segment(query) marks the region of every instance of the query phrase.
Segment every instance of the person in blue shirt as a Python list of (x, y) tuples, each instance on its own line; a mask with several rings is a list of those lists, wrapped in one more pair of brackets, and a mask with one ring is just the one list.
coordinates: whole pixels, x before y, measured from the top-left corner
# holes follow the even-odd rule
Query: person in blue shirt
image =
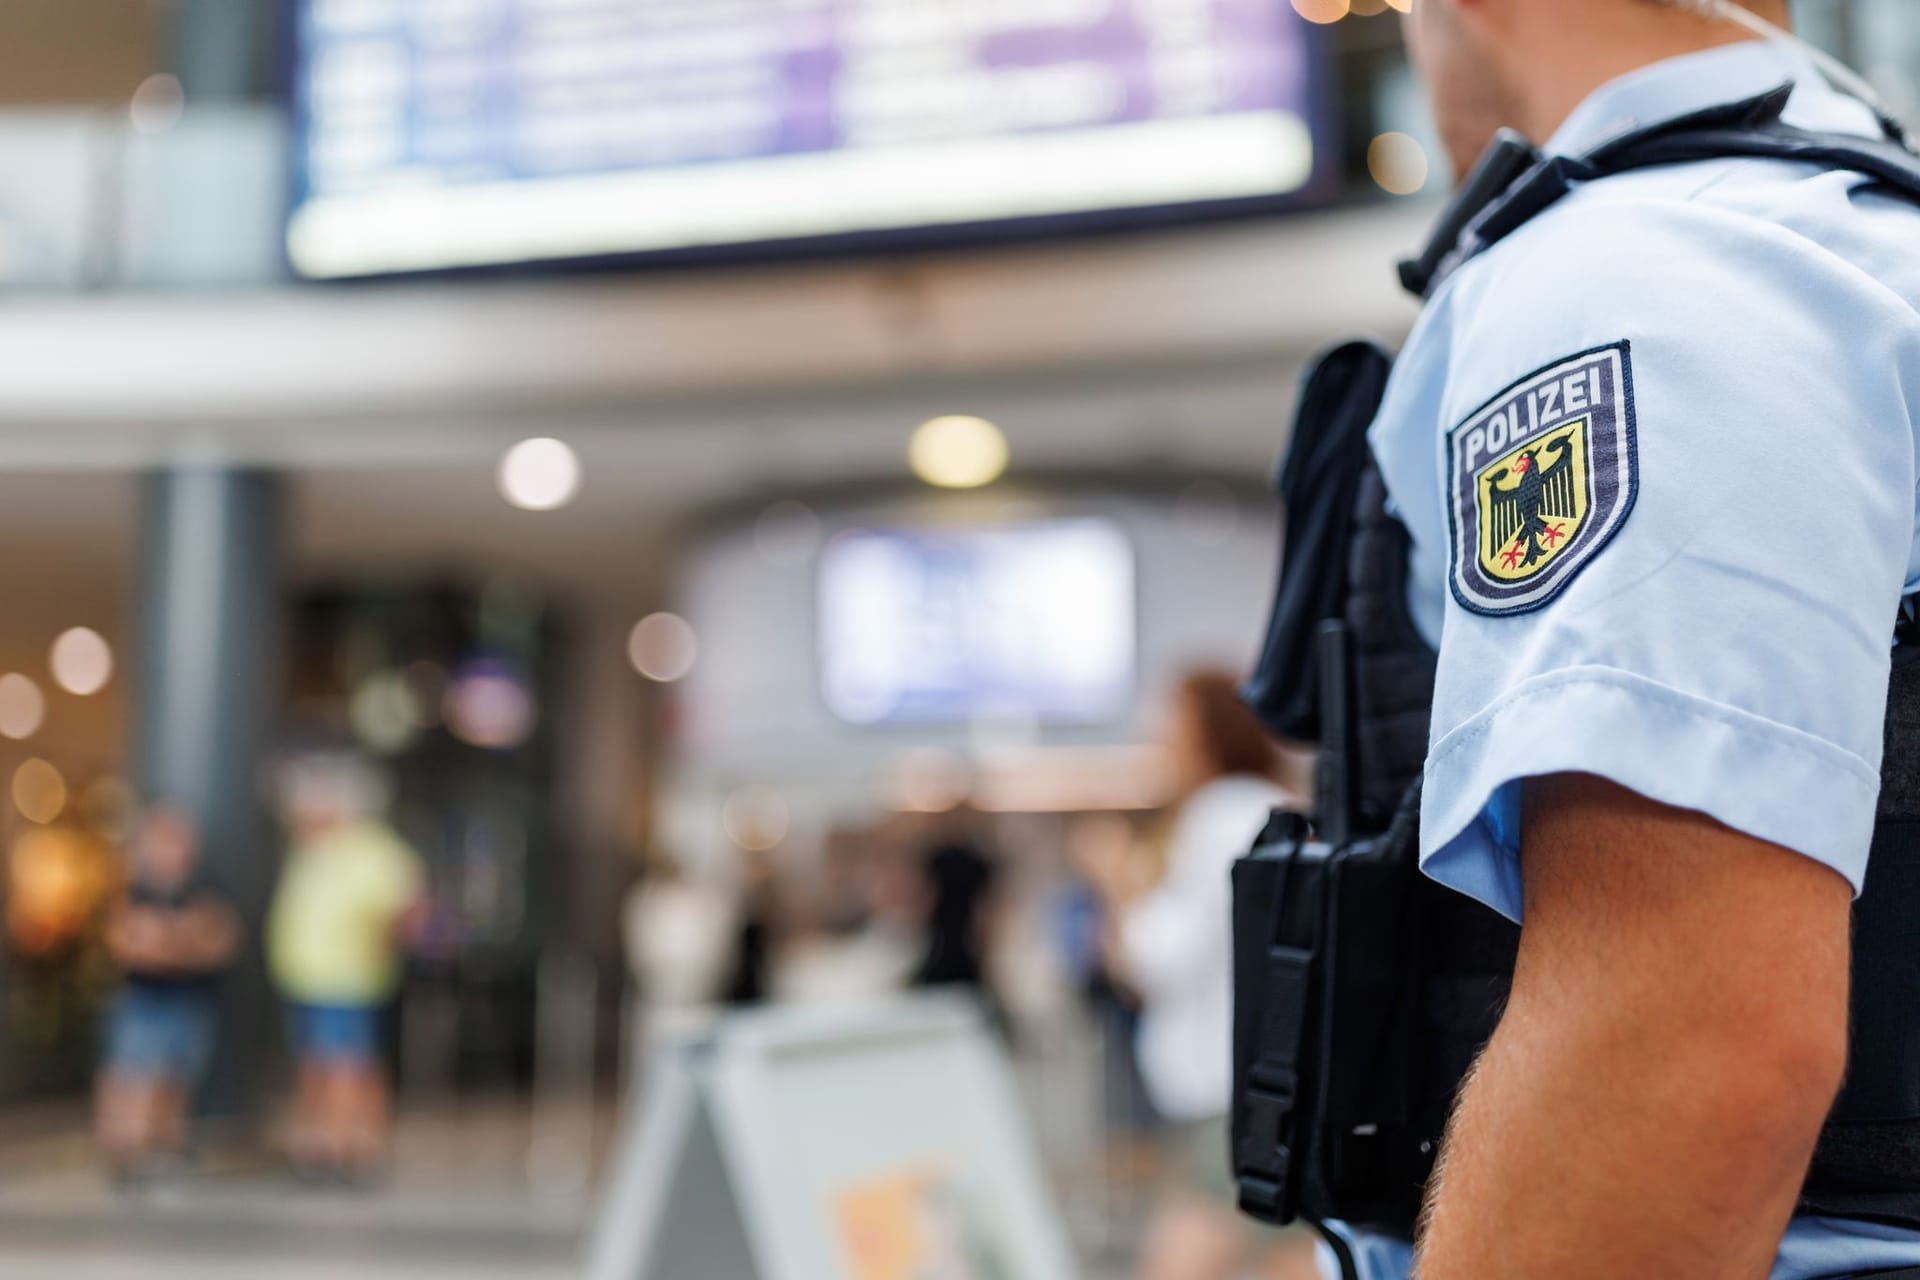
[(133, 1178), (187, 1154), (191, 1096), (212, 1059), (218, 1011), (218, 985), (240, 942), (240, 923), (229, 901), (210, 881), (201, 866), (201, 837), (197, 824), (183, 811), (163, 805), (150, 809), (140, 820), (129, 850), (129, 877), (123, 893), (108, 912), (103, 936), (110, 956), (124, 976), (108, 1016), (97, 1102), (97, 1124), (102, 1151), (115, 1178)]
[[(1920, 1234), (1869, 1223), (1792, 1216), (1816, 1140), (1847, 1069), (1850, 914), (1874, 830), (1893, 627), (1903, 598), (1920, 588), (1916, 455), (1920, 403), (1920, 209), (1859, 175), (1775, 160), (1723, 158), (1645, 168), (1587, 184), (1439, 283), (1398, 362), (1369, 439), (1397, 513), (1410, 530), (1414, 621), (1440, 655), (1420, 839), (1425, 872), (1524, 924), (1508, 1009), (1458, 1102), (1420, 1241), (1420, 1280), (1837, 1278), (1920, 1267)], [(1555, 155), (1580, 156), (1625, 133), (1793, 84), (1785, 121), (1809, 129), (1881, 137), (1874, 110), (1825, 82), (1807, 52), (1698, 5), (1635, 0), (1416, 0), (1409, 37), (1450, 156), (1462, 172), (1505, 125)], [(1408, 1273), (1406, 1244), (1356, 1239), (1369, 1280)], [(1785, 25), (1787, 0), (1747, 0), (1746, 12)]]

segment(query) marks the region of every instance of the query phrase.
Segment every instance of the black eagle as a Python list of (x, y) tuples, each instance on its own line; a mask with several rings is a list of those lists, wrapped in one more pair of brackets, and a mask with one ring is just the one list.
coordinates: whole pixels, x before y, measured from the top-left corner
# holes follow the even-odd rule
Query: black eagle
[[(1491, 544), (1496, 553), (1518, 541), (1519, 556), (1509, 550), (1507, 567), (1531, 567), (1547, 555), (1565, 534), (1556, 532), (1551, 520), (1571, 521), (1577, 517), (1570, 443), (1574, 434), (1570, 431), (1555, 439), (1523, 451), (1510, 467), (1503, 467), (1489, 476), (1490, 496), (1487, 518), (1490, 522)], [(1560, 451), (1552, 462), (1542, 467), (1540, 453), (1556, 448)], [(1500, 485), (1517, 471), (1520, 480), (1513, 488), (1503, 490)]]

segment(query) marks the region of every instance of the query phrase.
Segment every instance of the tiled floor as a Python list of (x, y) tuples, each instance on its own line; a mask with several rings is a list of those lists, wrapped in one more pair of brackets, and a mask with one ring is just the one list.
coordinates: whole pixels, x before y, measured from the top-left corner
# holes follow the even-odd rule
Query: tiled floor
[(575, 1274), (579, 1242), (590, 1211), (585, 1154), (569, 1168), (529, 1166), (529, 1127), (524, 1111), (495, 1108), (413, 1117), (402, 1131), (391, 1182), (376, 1191), (358, 1192), (304, 1188), (261, 1159), (233, 1158), (129, 1192), (113, 1190), (98, 1172), (79, 1125), (47, 1125), (45, 1135), (0, 1141), (0, 1275), (9, 1280), (478, 1280), (555, 1280)]
[[(409, 1113), (401, 1130), (391, 1182), (374, 1192), (305, 1189), (261, 1157), (233, 1157), (132, 1193), (114, 1191), (101, 1176), (85, 1135), (85, 1113), (0, 1117), (0, 1280), (573, 1280), (594, 1205), (589, 1179), (613, 1128), (608, 1113), (551, 1114), (535, 1125), (524, 1107), (493, 1105)], [(1130, 1280), (1141, 1230), (1150, 1209), (1147, 1199), (1087, 1170), (1061, 1186), (1061, 1208), (1084, 1253), (1081, 1280)], [(1293, 1240), (1289, 1259), (1262, 1274), (1261, 1280), (1313, 1280), (1309, 1251)]]

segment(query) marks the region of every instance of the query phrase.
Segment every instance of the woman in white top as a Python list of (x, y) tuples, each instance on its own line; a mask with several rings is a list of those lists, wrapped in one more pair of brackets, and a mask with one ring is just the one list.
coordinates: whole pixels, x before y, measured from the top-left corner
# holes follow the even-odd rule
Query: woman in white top
[(1230, 873), (1233, 862), (1246, 853), (1274, 808), (1298, 808), (1299, 799), (1274, 781), (1277, 761), (1273, 744), (1240, 699), (1231, 676), (1204, 670), (1188, 675), (1179, 685), (1163, 732), (1178, 796), (1169, 827), (1163, 873), (1155, 880), (1135, 850), (1082, 859), (1083, 870), (1109, 907), (1109, 965), (1142, 1001), (1136, 1051), (1149, 1098), (1172, 1127), (1177, 1178), (1148, 1232), (1139, 1271), (1144, 1280), (1211, 1280), (1238, 1274), (1258, 1240), (1235, 1215), (1228, 1165), (1226, 1128), (1231, 1084), (1232, 983)]

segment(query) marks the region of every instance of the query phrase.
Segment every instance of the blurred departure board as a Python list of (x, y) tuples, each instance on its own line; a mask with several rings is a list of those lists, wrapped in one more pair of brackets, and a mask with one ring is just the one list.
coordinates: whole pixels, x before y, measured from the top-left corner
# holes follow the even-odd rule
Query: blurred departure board
[(1275, 201), (1305, 189), (1316, 176), (1314, 38), (1287, 0), (301, 0), (293, 78), (300, 168), (287, 245), (296, 269), (316, 278), (888, 237), (1074, 218), (1100, 221), (1171, 209)]
[(1066, 518), (1038, 524), (996, 527), (847, 530), (823, 547), (818, 574), (817, 645), (823, 700), (836, 717), (849, 724), (1012, 722), (1042, 724), (1103, 722), (1121, 718), (1132, 703), (1138, 626), (1133, 548), (1119, 527), (1099, 518)]

